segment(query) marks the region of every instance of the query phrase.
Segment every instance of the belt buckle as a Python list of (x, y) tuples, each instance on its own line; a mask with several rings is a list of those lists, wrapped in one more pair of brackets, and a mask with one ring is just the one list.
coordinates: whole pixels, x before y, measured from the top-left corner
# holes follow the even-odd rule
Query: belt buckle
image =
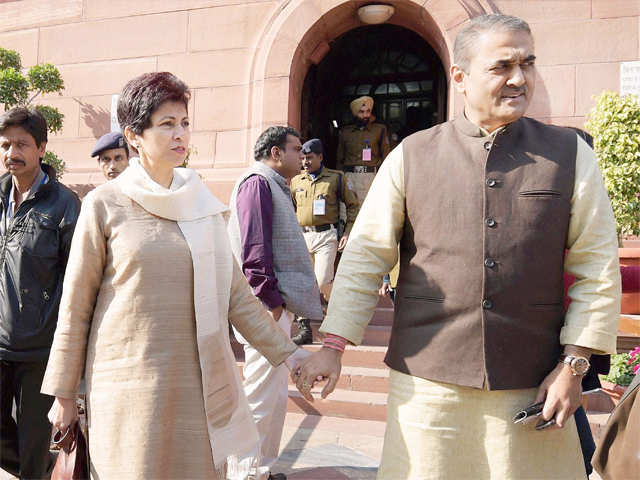
[(364, 166), (354, 166), (354, 172), (357, 173), (366, 173), (366, 167)]

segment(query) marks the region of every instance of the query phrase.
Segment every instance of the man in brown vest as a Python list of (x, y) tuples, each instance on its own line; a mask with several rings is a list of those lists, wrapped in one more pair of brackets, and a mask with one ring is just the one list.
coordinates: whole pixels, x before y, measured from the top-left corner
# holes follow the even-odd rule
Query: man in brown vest
[[(325, 344), (297, 373), (297, 384), (306, 397), (318, 375), (328, 378), (322, 397), (333, 391), (339, 376), (341, 352), (347, 342), (358, 346), (375, 307), (382, 276), (401, 260), (394, 321), (386, 363), (391, 368), (387, 426), (379, 479), (585, 478), (585, 471), (573, 417), (581, 398), (581, 377), (587, 372), (591, 353), (615, 353), (620, 294), (616, 230), (611, 208), (593, 150), (570, 129), (545, 125), (524, 116), (532, 96), (535, 79), (534, 43), (528, 24), (519, 18), (492, 14), (473, 19), (456, 37), (451, 82), (465, 98), (464, 115), (406, 138), (385, 160), (361, 209), (339, 266), (327, 315), (321, 329), (326, 335)], [(514, 413), (536, 402), (545, 402), (536, 423), (513, 424)], [(565, 313), (563, 305), (563, 270), (577, 278), (568, 293), (573, 302)]]

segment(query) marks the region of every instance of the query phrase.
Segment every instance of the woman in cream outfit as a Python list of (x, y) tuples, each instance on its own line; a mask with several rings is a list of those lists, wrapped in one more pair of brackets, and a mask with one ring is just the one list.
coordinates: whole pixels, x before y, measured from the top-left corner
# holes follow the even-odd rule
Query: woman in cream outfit
[(256, 449), (258, 437), (244, 395), (229, 342), (229, 321), (275, 366), (285, 361), (291, 369), (305, 357), (277, 326), (252, 293), (231, 252), (226, 232), (226, 207), (211, 194), (194, 171), (179, 167), (185, 160), (190, 137), (187, 107), (190, 93), (186, 85), (168, 72), (143, 74), (125, 85), (118, 104), (118, 118), (127, 139), (141, 154), (118, 178), (97, 188), (85, 198), (73, 240), (66, 273), (57, 328), (41, 392), (57, 397), (48, 418), (60, 431), (74, 421), (76, 396), (81, 377), (85, 371), (92, 479), (215, 479), (247, 477), (238, 465)]

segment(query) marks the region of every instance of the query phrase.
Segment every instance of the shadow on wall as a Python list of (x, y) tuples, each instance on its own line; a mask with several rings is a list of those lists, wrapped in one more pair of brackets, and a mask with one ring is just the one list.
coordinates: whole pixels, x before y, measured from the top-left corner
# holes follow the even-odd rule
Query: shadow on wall
[(94, 105), (84, 103), (76, 99), (80, 106), (81, 110), (81, 119), (91, 130), (93, 135), (96, 139), (109, 132), (111, 121), (110, 113), (101, 107), (97, 107)]

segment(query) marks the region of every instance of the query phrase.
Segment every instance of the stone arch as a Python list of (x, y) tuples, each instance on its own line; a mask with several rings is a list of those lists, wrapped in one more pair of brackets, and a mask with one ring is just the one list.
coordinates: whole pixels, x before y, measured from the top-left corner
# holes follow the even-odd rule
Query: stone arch
[[(261, 131), (268, 126), (278, 124), (288, 124), (299, 128), (301, 92), (305, 76), (312, 62), (319, 62), (328, 51), (329, 42), (347, 31), (362, 25), (357, 16), (357, 9), (368, 2), (357, 0), (287, 0), (271, 17), (258, 40), (250, 71), (250, 96), (248, 110), (247, 151), (251, 152), (251, 146)], [(386, 0), (395, 7), (395, 12), (389, 22), (413, 31), (429, 43), (441, 59), (445, 72), (449, 69), (453, 45), (453, 39), (464, 23), (474, 16), (498, 11), (491, 0)], [(450, 116), (459, 111), (461, 101), (449, 90), (447, 111)]]

